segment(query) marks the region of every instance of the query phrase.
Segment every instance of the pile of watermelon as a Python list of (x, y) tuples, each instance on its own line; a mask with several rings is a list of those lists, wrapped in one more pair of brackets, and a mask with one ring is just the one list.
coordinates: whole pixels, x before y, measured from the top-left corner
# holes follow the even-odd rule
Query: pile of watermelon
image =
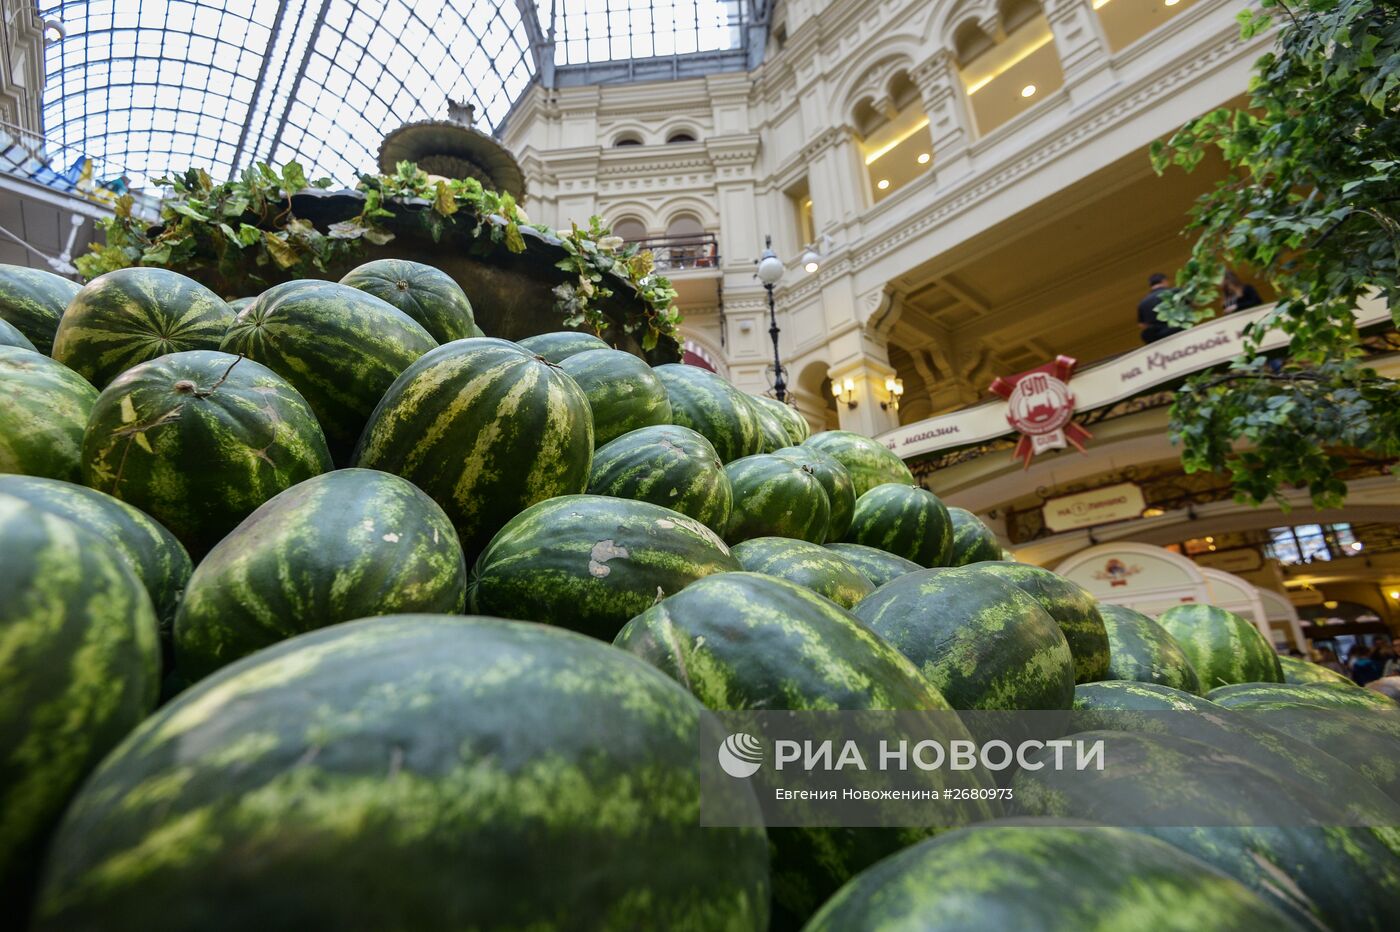
[[(875, 441), (839, 429), (813, 434), (800, 413), (693, 366), (649, 365), (587, 333), (552, 333), (513, 343), (480, 334), (465, 294), (437, 269), (397, 260), (363, 266), (338, 283), (302, 280), (228, 302), (175, 272), (134, 267), (79, 286), (43, 272), (0, 266), (0, 688), (0, 888), (32, 929), (848, 929), (1081, 928), (1127, 924), (1134, 928), (1395, 928), (1400, 920), (1400, 838), (1386, 830), (1125, 829), (1056, 822), (1054, 781), (1016, 774), (1017, 805), (987, 800), (982, 823), (957, 830), (763, 829), (751, 785), (734, 782), (732, 807), (755, 814), (747, 828), (701, 828), (695, 748), (701, 710), (1059, 711), (1088, 715), (1173, 709), (1218, 713), (1237, 708), (1371, 708), (1391, 700), (1279, 658), (1250, 623), (1214, 606), (1182, 606), (1154, 619), (1097, 601), (1054, 572), (1015, 562), (983, 521), (920, 487), (901, 460)], [(1381, 716), (1366, 733), (1298, 732), (1251, 738), (1284, 772), (1259, 782), (1308, 806), (1328, 795), (1379, 809), (1400, 802), (1400, 730)], [(1140, 779), (1211, 780), (1208, 745), (1143, 729)], [(1126, 789), (1108, 782), (1084, 805), (1108, 805)]]

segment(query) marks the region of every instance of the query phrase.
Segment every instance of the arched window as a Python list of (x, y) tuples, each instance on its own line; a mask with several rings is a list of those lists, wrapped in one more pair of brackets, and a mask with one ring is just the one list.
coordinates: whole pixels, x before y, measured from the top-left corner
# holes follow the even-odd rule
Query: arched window
[(918, 89), (904, 68), (896, 71), (883, 82), (880, 99), (867, 98), (858, 103), (853, 114), (854, 125), (862, 138), (862, 147), (873, 200), (877, 203), (929, 170), (933, 158), (929, 121)]
[(623, 218), (613, 223), (612, 233), (620, 238), (629, 243), (644, 241), (647, 237), (647, 228), (641, 221), (634, 218)]
[(692, 143), (696, 141), (696, 138), (690, 131), (680, 130), (669, 135), (666, 140), (667, 144), (671, 144)]
[(713, 266), (715, 259), (715, 245), (712, 237), (708, 236), (703, 225), (695, 216), (688, 214), (679, 214), (671, 220), (666, 229), (666, 254), (664, 258), (671, 269), (706, 268)]
[(974, 20), (963, 21), (954, 32), (955, 51), (964, 84), (979, 133), (986, 134), (1049, 97), (1063, 85), (1063, 73), (1048, 21), (1038, 0), (999, 0), (996, 37), (989, 36)]
[(626, 133), (617, 137), (613, 142), (614, 147), (639, 146), (643, 144), (639, 136), (633, 133)]

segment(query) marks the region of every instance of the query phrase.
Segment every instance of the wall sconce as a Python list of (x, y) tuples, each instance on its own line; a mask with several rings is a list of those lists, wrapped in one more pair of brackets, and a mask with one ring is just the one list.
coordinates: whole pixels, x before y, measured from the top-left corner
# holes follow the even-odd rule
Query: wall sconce
[(843, 380), (833, 379), (831, 386), (833, 396), (838, 402), (846, 404), (849, 409), (855, 409), (858, 403), (855, 396), (855, 384), (852, 378), (848, 377)]
[(904, 392), (902, 379), (888, 376), (885, 381), (885, 386), (888, 401), (881, 402), (882, 409), (898, 412), (901, 398)]

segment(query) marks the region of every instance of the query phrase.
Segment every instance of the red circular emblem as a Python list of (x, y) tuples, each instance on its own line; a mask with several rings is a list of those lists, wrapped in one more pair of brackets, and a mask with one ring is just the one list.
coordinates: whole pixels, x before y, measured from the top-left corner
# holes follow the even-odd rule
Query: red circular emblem
[(1027, 435), (1041, 435), (1061, 430), (1073, 416), (1075, 399), (1065, 382), (1045, 372), (1033, 372), (1018, 380), (1008, 399), (1008, 420), (1015, 429)]

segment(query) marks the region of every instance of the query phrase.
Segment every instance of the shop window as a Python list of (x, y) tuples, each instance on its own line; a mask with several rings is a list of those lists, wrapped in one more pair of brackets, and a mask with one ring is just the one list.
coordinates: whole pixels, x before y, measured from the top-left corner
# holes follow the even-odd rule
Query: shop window
[(932, 168), (933, 152), (928, 118), (917, 88), (902, 70), (891, 78), (878, 105), (872, 97), (858, 102), (853, 114), (854, 123), (861, 136), (861, 150), (869, 178), (873, 202), (878, 203)]
[(1195, 4), (1196, 0), (1093, 0), (1093, 6), (1102, 26), (1111, 50), (1116, 52), (1154, 31), (1168, 20)]
[(954, 42), (962, 79), (979, 133), (986, 134), (1047, 98), (1063, 85), (1063, 75), (1049, 24), (1039, 4), (1031, 0), (1003, 0), (999, 8), (999, 28), (997, 37), (989, 36), (973, 22), (964, 23), (955, 33)]
[(1292, 565), (1337, 559), (1362, 554), (1364, 547), (1349, 522), (1325, 525), (1309, 524), (1268, 529), (1269, 540), (1265, 548), (1265, 554), (1283, 564)]

